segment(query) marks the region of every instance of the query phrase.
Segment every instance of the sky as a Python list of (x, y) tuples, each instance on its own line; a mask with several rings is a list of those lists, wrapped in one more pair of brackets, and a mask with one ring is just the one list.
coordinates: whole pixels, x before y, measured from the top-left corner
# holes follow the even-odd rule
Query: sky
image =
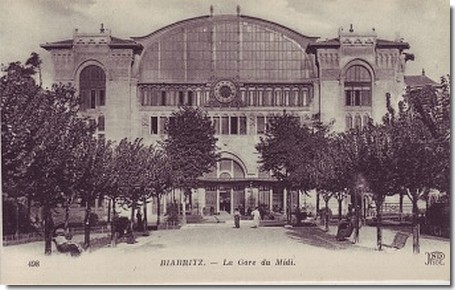
[(237, 5), (241, 6), (241, 14), (257, 17), (276, 22), (309, 36), (316, 36), (322, 39), (337, 37), (339, 27), (349, 28), (351, 23), (356, 31), (370, 31), (374, 27), (379, 38), (394, 40), (398, 37), (411, 44), (410, 52), (415, 54), (415, 61), (408, 63), (406, 74), (421, 74), (423, 67), (428, 76), (439, 82), (440, 76), (450, 73), (450, 8), (448, 0), (272, 0), (84, 0), (0, 0), (0, 63), (5, 64), (14, 61), (25, 61), (32, 52), (36, 52), (43, 58), (43, 78), (45, 86), (50, 86), (53, 76), (50, 53), (39, 47), (40, 43), (71, 39), (75, 27), (81, 32), (98, 32), (101, 23), (112, 32), (112, 35), (123, 38), (146, 35), (162, 27), (184, 19), (209, 14), (209, 6), (213, 5), (215, 14), (235, 14)]

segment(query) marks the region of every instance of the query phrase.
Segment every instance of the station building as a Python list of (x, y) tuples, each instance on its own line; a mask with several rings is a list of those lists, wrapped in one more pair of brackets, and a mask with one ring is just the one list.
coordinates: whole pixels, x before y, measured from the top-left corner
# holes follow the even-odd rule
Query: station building
[[(212, 172), (202, 178), (202, 186), (192, 194), (191, 207), (202, 214), (225, 212), (231, 213), (235, 207), (246, 209), (260, 204), (276, 211), (285, 211), (288, 207), (303, 206), (307, 201), (306, 196), (299, 192), (289, 192), (267, 173), (259, 171), (258, 156), (255, 146), (266, 129), (268, 119), (285, 111), (305, 121), (315, 116), (325, 123), (334, 121), (334, 130), (340, 131), (364, 125), (369, 118), (379, 121), (386, 111), (386, 95), (398, 100), (405, 88), (405, 67), (412, 54), (408, 53), (409, 44), (401, 40), (387, 40), (379, 38), (373, 28), (369, 33), (358, 33), (353, 28), (339, 29), (335, 38), (322, 40), (303, 27), (289, 28), (274, 22), (239, 14), (235, 15), (207, 15), (179, 21), (144, 36), (125, 39), (114, 37), (108, 29), (101, 28), (99, 33), (83, 33), (75, 30), (72, 39), (42, 44), (43, 48), (51, 53), (54, 66), (55, 82), (71, 83), (78, 89), (83, 101), (81, 112), (99, 122), (98, 135), (113, 140), (143, 138), (146, 143), (153, 143), (163, 138), (165, 125), (171, 113), (183, 105), (202, 107), (208, 113), (215, 127), (221, 158)], [(163, 202), (168, 202), (182, 194), (174, 191)]]

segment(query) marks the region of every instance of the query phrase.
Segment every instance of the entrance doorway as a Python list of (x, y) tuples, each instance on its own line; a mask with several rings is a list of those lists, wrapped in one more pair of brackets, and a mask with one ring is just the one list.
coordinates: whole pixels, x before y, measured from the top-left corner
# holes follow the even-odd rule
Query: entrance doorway
[(228, 213), (232, 212), (231, 211), (231, 195), (230, 190), (222, 189), (220, 189), (220, 206), (219, 204), (220, 211), (225, 211)]

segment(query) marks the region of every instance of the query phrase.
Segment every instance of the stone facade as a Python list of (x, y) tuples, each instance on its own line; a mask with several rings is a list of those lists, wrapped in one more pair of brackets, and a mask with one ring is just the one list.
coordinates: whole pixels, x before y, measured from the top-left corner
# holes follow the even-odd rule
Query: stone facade
[(73, 39), (41, 45), (51, 53), (55, 69), (55, 82), (71, 83), (82, 90), (80, 77), (83, 70), (95, 66), (104, 72), (105, 85), (92, 92), (88, 86), (85, 109), (81, 113), (96, 118), (103, 118), (104, 128), (97, 133), (113, 140), (141, 137), (149, 144), (163, 138), (164, 121), (182, 104), (200, 106), (208, 112), (217, 128), (220, 149), (222, 158), (216, 172), (206, 178), (208, 186), (196, 190), (193, 199), (201, 213), (210, 206), (217, 213), (222, 207), (228, 212), (239, 206), (248, 207), (264, 204), (271, 209), (285, 210), (290, 206), (300, 206), (305, 198), (301, 193), (290, 193), (279, 187), (269, 175), (259, 171), (255, 146), (263, 132), (268, 117), (286, 111), (304, 120), (318, 115), (324, 122), (335, 121), (333, 130), (342, 131), (352, 126), (362, 126), (370, 117), (379, 121), (386, 111), (385, 102), (387, 93), (396, 99), (403, 91), (407, 43), (402, 41), (387, 41), (378, 38), (375, 32), (357, 33), (352, 28), (348, 31), (339, 30), (338, 38), (322, 41), (269, 21), (242, 15), (219, 15), (198, 17), (177, 22), (145, 36), (126, 40), (114, 37), (103, 27), (99, 33), (90, 34), (74, 31)]

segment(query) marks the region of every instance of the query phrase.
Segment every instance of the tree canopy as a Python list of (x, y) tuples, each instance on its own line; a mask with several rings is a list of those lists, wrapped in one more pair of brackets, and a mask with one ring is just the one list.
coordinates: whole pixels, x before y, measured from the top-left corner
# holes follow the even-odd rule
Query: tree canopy
[(210, 119), (202, 109), (190, 107), (182, 107), (172, 114), (167, 125), (167, 137), (164, 141), (163, 146), (171, 164), (174, 176), (175, 186), (187, 189), (196, 188), (198, 184), (198, 178), (204, 174), (210, 172), (211, 168), (215, 165), (219, 156), (216, 145), (217, 139), (214, 135), (215, 130)]

